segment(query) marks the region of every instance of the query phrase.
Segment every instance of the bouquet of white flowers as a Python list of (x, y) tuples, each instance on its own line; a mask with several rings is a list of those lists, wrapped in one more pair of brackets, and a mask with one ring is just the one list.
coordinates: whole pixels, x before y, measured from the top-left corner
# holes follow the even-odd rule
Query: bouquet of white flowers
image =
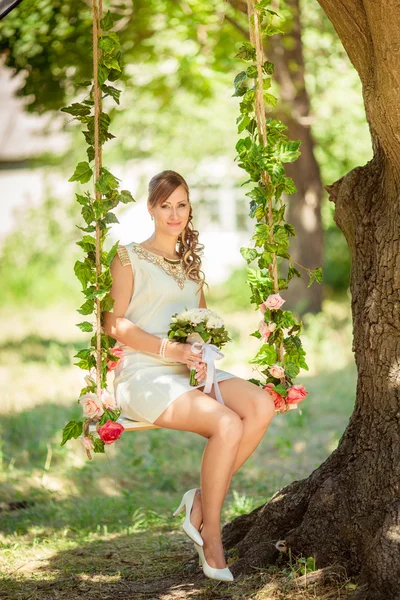
[[(214, 358), (221, 359), (224, 355), (218, 351), (225, 343), (231, 340), (225, 327), (223, 319), (215, 312), (209, 309), (203, 308), (187, 309), (179, 313), (175, 313), (172, 317), (168, 334), (169, 338), (182, 343), (188, 342), (192, 344), (192, 352), (197, 353), (202, 352), (202, 358), (207, 364), (207, 378), (205, 392), (210, 390), (212, 385), (213, 377), (215, 371), (214, 364)], [(196, 370), (190, 369), (190, 384), (194, 386), (198, 384), (195, 376)]]

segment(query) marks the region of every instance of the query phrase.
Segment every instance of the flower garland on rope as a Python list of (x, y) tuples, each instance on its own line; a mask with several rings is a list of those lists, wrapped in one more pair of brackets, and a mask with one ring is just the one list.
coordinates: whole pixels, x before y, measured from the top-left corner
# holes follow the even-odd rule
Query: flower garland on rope
[[(290, 141), (282, 132), (287, 128), (280, 120), (266, 118), (266, 103), (276, 107), (277, 98), (268, 92), (275, 65), (264, 58), (262, 38), (282, 33), (273, 23), (278, 14), (270, 8), (272, 0), (262, 0), (254, 6), (254, 0), (248, 0), (248, 14), (250, 41), (241, 45), (236, 57), (252, 64), (236, 76), (234, 82), (235, 91), (233, 96), (241, 97), (240, 115), (237, 119), (238, 133), (246, 132), (246, 137), (240, 138), (236, 145), (240, 167), (247, 171), (251, 178), (244, 183), (255, 182), (255, 187), (245, 195), (250, 197), (250, 217), (257, 220), (253, 237), (255, 247), (241, 247), (241, 253), (248, 265), (256, 259), (259, 269), (255, 270), (248, 267), (248, 281), (251, 291), (251, 301), (260, 310), (263, 317), (259, 324), (258, 330), (251, 334), (264, 342), (257, 354), (249, 363), (258, 365), (257, 369), (266, 381), (253, 378), (249, 380), (267, 390), (273, 397), (276, 412), (286, 412), (304, 399), (308, 393), (303, 385), (294, 385), (293, 380), (302, 368), (308, 370), (304, 350), (299, 336), (303, 322), (297, 322), (292, 313), (281, 308), (285, 301), (280, 295), (280, 290), (287, 289), (289, 281), (295, 276), (301, 277), (288, 251), (290, 237), (296, 236), (294, 227), (284, 221), (285, 206), (282, 201), (282, 194), (293, 194), (296, 190), (293, 180), (285, 175), (283, 163), (295, 161), (300, 154), (300, 141)], [(322, 283), (322, 268), (311, 270), (299, 264), (310, 276), (308, 287), (315, 281)], [(278, 257), (289, 261), (287, 279), (278, 277)], [(246, 81), (254, 79), (254, 85), (250, 88)]]
[[(77, 181), (83, 184), (94, 178), (94, 198), (89, 191), (76, 195), (86, 227), (77, 227), (85, 233), (78, 243), (85, 253), (84, 260), (75, 262), (74, 271), (82, 286), (85, 301), (78, 311), (82, 315), (96, 314), (94, 322), (84, 321), (76, 325), (84, 332), (93, 332), (90, 348), (80, 350), (75, 356), (80, 361), (74, 364), (90, 372), (85, 378), (86, 386), (82, 389), (78, 400), (83, 410), (83, 419), (67, 423), (63, 430), (61, 446), (70, 439), (79, 437), (90, 460), (92, 451), (104, 454), (106, 444), (110, 444), (120, 437), (124, 429), (122, 425), (116, 422), (121, 412), (112, 396), (107, 390), (107, 373), (115, 368), (121, 359), (121, 349), (114, 347), (116, 340), (105, 334), (102, 325), (102, 311), (112, 311), (114, 300), (110, 294), (112, 283), (110, 265), (116, 253), (119, 242), (115, 243), (108, 252), (102, 249), (111, 223), (118, 223), (118, 219), (112, 211), (120, 202), (124, 204), (135, 201), (128, 190), (118, 190), (118, 180), (109, 170), (102, 166), (102, 146), (106, 141), (115, 137), (109, 131), (110, 115), (103, 111), (102, 103), (104, 98), (109, 97), (118, 105), (121, 91), (106, 82), (113, 82), (122, 76), (120, 43), (117, 34), (112, 30), (114, 18), (110, 11), (102, 16), (102, 0), (93, 0), (93, 81), (81, 82), (80, 87), (92, 87), (82, 102), (77, 102), (60, 110), (71, 115), (87, 127), (83, 132), (87, 145), (88, 161), (79, 162), (69, 182)], [(94, 168), (90, 165), (94, 160)]]

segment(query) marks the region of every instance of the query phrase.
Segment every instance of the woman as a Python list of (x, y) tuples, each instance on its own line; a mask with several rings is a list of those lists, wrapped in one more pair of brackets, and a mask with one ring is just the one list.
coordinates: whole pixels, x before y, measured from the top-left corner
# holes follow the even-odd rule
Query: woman
[[(192, 210), (187, 182), (177, 172), (166, 170), (151, 178), (147, 207), (156, 228), (150, 238), (140, 243), (132, 242), (119, 248), (111, 264), (112, 284), (111, 294), (115, 301), (113, 311), (104, 313), (104, 329), (123, 349), (123, 357), (115, 371), (114, 389), (116, 399), (126, 418), (153, 423), (160, 427), (194, 432), (208, 439), (201, 462), (200, 489), (193, 489), (185, 493), (175, 515), (186, 506), (186, 517), (182, 528), (195, 543), (205, 575), (214, 579), (230, 581), (234, 578), (225, 563), (220, 524), (222, 506), (230, 485), (231, 478), (257, 447), (275, 414), (273, 397), (264, 389), (221, 369), (215, 369), (224, 404), (216, 401), (214, 389), (208, 394), (203, 392), (207, 368), (200, 355), (193, 354), (190, 343), (179, 343), (166, 339), (172, 314), (187, 308), (206, 307), (203, 286), (205, 282), (199, 252), (204, 246), (198, 243), (198, 232), (192, 225)], [(189, 368), (197, 369), (197, 387), (189, 386)]]

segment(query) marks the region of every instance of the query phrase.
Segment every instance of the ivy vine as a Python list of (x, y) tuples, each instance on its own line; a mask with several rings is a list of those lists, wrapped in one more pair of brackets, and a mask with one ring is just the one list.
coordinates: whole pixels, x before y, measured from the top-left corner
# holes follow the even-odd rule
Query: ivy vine
[[(240, 113), (236, 121), (238, 133), (242, 135), (236, 145), (238, 165), (250, 176), (242, 185), (250, 183), (255, 184), (246, 195), (250, 198), (250, 217), (256, 220), (253, 237), (254, 245), (250, 247), (242, 247), (240, 251), (248, 266), (256, 260), (258, 269), (247, 267), (248, 281), (251, 291), (250, 303), (263, 308), (263, 319), (266, 324), (273, 325), (272, 331), (255, 356), (249, 362), (258, 366), (258, 371), (266, 380), (251, 378), (252, 382), (263, 387), (267, 384), (273, 384), (273, 389), (285, 399), (289, 387), (301, 369), (309, 370), (300, 337), (302, 322), (298, 322), (291, 311), (287, 310), (266, 308), (263, 304), (268, 297), (288, 288), (288, 284), (293, 277), (302, 277), (295, 264), (306, 270), (309, 276), (308, 288), (315, 281), (322, 283), (322, 268), (308, 269), (292, 260), (289, 252), (290, 238), (295, 236), (295, 228), (285, 221), (285, 207), (282, 196), (292, 194), (297, 191), (293, 180), (285, 175), (284, 163), (294, 162), (300, 154), (300, 141), (290, 141), (284, 132), (287, 128), (281, 121), (265, 115), (267, 105), (275, 108), (278, 100), (270, 91), (274, 69), (273, 63), (264, 59), (262, 38), (284, 33), (274, 24), (280, 17), (271, 7), (271, 0), (263, 0), (255, 5), (249, 0), (249, 19), (250, 41), (241, 44), (236, 57), (249, 64), (245, 70), (239, 71), (234, 80), (234, 96), (241, 98), (239, 107)], [(288, 260), (287, 277), (278, 277), (278, 257), (280, 262)], [(269, 367), (279, 364), (284, 370), (282, 377), (272, 377)], [(258, 330), (249, 334), (261, 340), (262, 334)]]

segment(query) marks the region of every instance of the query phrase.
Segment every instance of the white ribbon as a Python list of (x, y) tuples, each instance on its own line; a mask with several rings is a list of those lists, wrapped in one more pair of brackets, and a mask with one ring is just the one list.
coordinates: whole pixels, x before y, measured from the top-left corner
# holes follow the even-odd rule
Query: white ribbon
[(216, 377), (216, 373), (214, 360), (219, 360), (224, 357), (224, 354), (219, 350), (217, 346), (208, 342), (194, 342), (191, 346), (192, 352), (196, 354), (202, 353), (202, 359), (207, 365), (207, 375), (204, 390), (205, 393), (209, 393), (214, 385), (216, 400), (222, 404), (224, 403)]

